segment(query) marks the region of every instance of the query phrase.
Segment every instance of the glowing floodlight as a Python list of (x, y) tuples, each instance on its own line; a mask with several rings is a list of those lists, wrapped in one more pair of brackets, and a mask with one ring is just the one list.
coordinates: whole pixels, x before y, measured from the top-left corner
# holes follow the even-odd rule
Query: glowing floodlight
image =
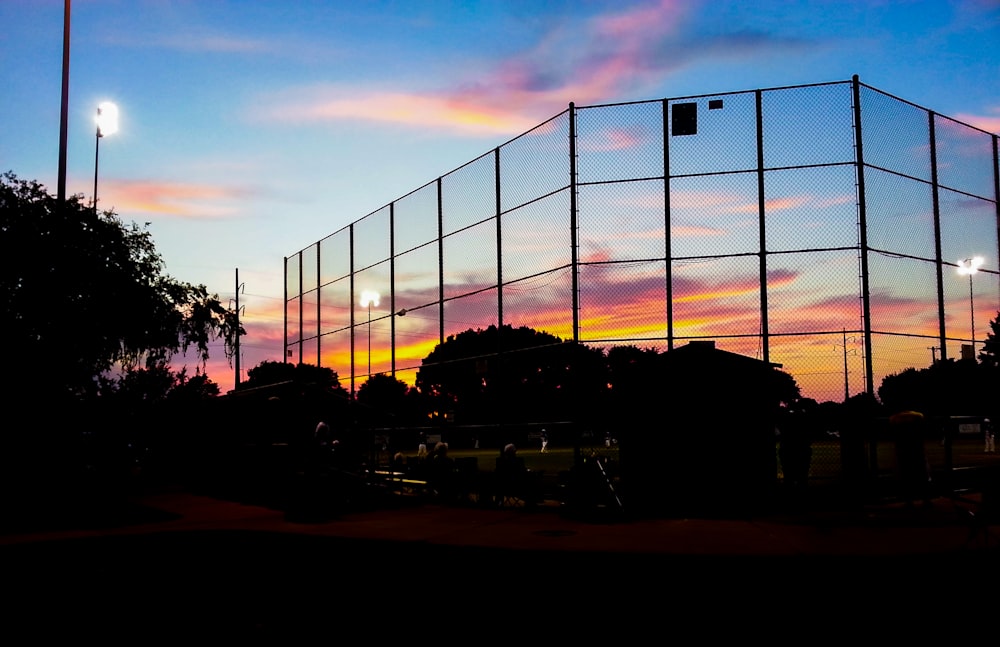
[(979, 267), (983, 265), (984, 261), (983, 257), (978, 256), (958, 261), (958, 273), (961, 275), (972, 275), (976, 273)]
[(93, 208), (96, 215), (97, 211), (97, 200), (99, 153), (100, 139), (106, 135), (115, 134), (118, 130), (118, 108), (114, 103), (108, 102), (101, 102), (97, 108), (96, 123), (94, 188), (93, 197)]
[(972, 357), (975, 358), (975, 344), (976, 336), (975, 332), (974, 313), (973, 276), (984, 262), (984, 258), (979, 256), (963, 259), (957, 262), (957, 270), (960, 275), (968, 275), (969, 279), (970, 313), (971, 337), (971, 345)]
[(118, 131), (119, 125), (118, 121), (119, 115), (118, 107), (114, 103), (108, 102), (103, 102), (98, 106), (96, 119), (97, 129), (97, 137), (114, 134)]

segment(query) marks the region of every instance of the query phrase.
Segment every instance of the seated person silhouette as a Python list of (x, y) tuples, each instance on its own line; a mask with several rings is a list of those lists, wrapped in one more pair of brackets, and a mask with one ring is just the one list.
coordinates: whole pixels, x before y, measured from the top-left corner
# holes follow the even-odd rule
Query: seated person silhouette
[(518, 456), (516, 446), (512, 443), (506, 445), (500, 455), (496, 460), (494, 502), (500, 506), (533, 505), (537, 502), (532, 482), (532, 474), (526, 467), (522, 458)]
[(448, 444), (444, 442), (438, 442), (426, 462), (426, 468), (427, 480), (438, 496), (446, 498), (452, 495), (454, 466), (453, 460), (448, 455)]

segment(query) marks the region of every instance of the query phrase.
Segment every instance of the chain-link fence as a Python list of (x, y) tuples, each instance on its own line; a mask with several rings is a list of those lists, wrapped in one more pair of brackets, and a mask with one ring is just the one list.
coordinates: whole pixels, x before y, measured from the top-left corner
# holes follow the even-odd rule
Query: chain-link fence
[[(795, 378), (804, 395), (823, 402), (877, 389), (884, 376), (966, 353), (1000, 309), (1000, 234), (998, 137), (860, 83), (856, 77), (849, 81), (631, 103), (570, 108), (536, 127), (285, 259), (287, 359), (331, 367), (352, 391), (371, 374), (390, 373), (411, 385), (425, 357), (452, 334), (495, 326), (527, 327), (600, 349), (629, 345), (664, 351), (693, 340), (714, 339), (719, 348), (776, 363)], [(960, 260), (983, 256), (976, 275), (959, 275)]]

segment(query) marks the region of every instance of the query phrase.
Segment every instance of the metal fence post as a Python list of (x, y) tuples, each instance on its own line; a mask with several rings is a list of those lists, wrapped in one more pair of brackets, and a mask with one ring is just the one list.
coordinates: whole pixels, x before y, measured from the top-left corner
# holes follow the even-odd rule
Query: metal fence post
[(766, 210), (764, 172), (763, 126), (762, 103), (762, 91), (758, 89), (755, 93), (756, 114), (757, 180), (758, 200), (759, 266), (760, 304), (760, 315), (761, 319), (760, 332), (762, 344), (762, 358), (764, 362), (770, 362), (769, 347), (768, 302), (766, 234), (765, 216)]
[(287, 277), (288, 257), (283, 257), (283, 291), (284, 295), (283, 304), (283, 357), (282, 362), (287, 364), (288, 350), (288, 282)]
[(668, 350), (673, 349), (674, 338), (673, 325), (673, 279), (671, 219), (670, 162), (670, 144), (669, 103), (667, 99), (661, 100), (663, 143), (663, 163), (664, 229), (666, 325), (667, 346)]
[(322, 248), (322, 240), (316, 243), (316, 342), (316, 366), (322, 366), (322, 296), (321, 292), (322, 278), (321, 270)]
[(395, 261), (396, 257), (395, 250), (395, 201), (390, 204), (389, 218), (390, 238), (389, 263), (390, 261), (390, 281), (389, 292), (390, 314), (389, 318), (390, 326), (390, 368), (391, 374), (394, 378), (396, 374), (396, 336), (395, 332), (396, 324), (395, 285)]
[(938, 306), (939, 342), (942, 360), (947, 360), (947, 353), (945, 319), (945, 308), (943, 286), (943, 276), (939, 193), (936, 136), (935, 115), (934, 111), (928, 111), (928, 130), (931, 173), (932, 207), (935, 253), (936, 287)]
[(444, 293), (444, 263), (445, 265), (444, 253), (442, 181), (440, 177), (436, 180), (437, 222), (438, 268), (438, 315), (439, 333), (438, 342), (439, 344), (443, 343), (445, 338), (444, 333), (444, 308), (445, 304)]
[(299, 252), (298, 257), (299, 265), (298, 269), (299, 279), (298, 295), (299, 301), (299, 321), (298, 344), (299, 349), (298, 365), (303, 362), (304, 331), (303, 327), (304, 315), (304, 296), (303, 273), (303, 253)]
[(355, 289), (355, 258), (354, 249), (355, 245), (354, 232), (354, 222), (349, 227), (349, 256), (350, 278), (349, 284), (350, 298), (350, 359), (351, 389), (352, 402), (355, 395), (356, 374), (355, 357), (355, 339), (356, 335), (355, 316), (355, 305), (356, 300)]
[(576, 133), (576, 118), (575, 103), (569, 102), (569, 139), (570, 211), (571, 246), (572, 320), (572, 333), (574, 342), (579, 342), (579, 278), (578, 245), (577, 164)]
[(874, 397), (872, 353), (871, 317), (869, 279), (866, 201), (865, 192), (865, 166), (863, 150), (862, 117), (860, 101), (860, 83), (858, 75), (854, 75), (852, 79), (855, 144), (859, 230), (859, 240), (862, 290), (862, 305), (866, 392)]

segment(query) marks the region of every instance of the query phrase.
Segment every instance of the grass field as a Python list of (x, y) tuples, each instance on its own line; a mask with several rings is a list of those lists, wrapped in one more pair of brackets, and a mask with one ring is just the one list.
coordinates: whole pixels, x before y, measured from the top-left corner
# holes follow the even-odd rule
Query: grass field
[[(574, 466), (575, 450), (571, 447), (554, 447), (550, 445), (547, 452), (541, 453), (538, 448), (524, 449), (519, 449), (517, 455), (524, 460), (525, 465), (528, 469), (549, 474), (557, 474), (562, 471), (570, 470)], [(495, 462), (500, 453), (496, 448), (489, 449), (461, 449), (449, 450), (448, 455), (454, 459), (468, 457), (475, 457), (480, 471), (493, 471), (495, 467)], [(596, 449), (600, 455), (608, 458), (613, 461), (617, 461), (619, 456), (617, 447), (607, 448), (601, 447)], [(408, 458), (416, 456), (416, 451), (402, 453)], [(589, 456), (590, 448), (581, 448), (581, 452)]]
[[(546, 453), (541, 453), (537, 446), (518, 449), (518, 456), (522, 458), (527, 468), (553, 476), (573, 468), (576, 452), (573, 447), (550, 445)], [(813, 442), (810, 478), (823, 480), (836, 479), (842, 475), (842, 463), (840, 441), (832, 439)], [(1000, 466), (1000, 454), (984, 454), (981, 440), (959, 438), (954, 441), (951, 448), (951, 463), (954, 468), (987, 466)], [(493, 471), (499, 452), (497, 448), (481, 449), (463, 449), (450, 449), (449, 454), (452, 458), (475, 457), (480, 471)], [(877, 446), (876, 456), (878, 471), (891, 472), (895, 467), (894, 445), (885, 441)], [(926, 453), (932, 470), (941, 470), (947, 466), (946, 448), (939, 442), (931, 441), (926, 444)], [(618, 446), (607, 448), (602, 445), (580, 447), (580, 454), (587, 457), (592, 451), (614, 462), (620, 461)], [(407, 457), (416, 456), (416, 451), (402, 453)], [(780, 460), (778, 466), (778, 478), (782, 477)], [(864, 455), (868, 456), (867, 446)]]
[[(955, 468), (987, 466), (1000, 466), (1000, 454), (984, 454), (982, 441), (970, 438), (958, 438), (953, 441), (951, 447), (951, 466)], [(814, 478), (834, 478), (840, 475), (842, 466), (840, 441), (831, 440), (814, 442), (812, 446), (813, 452), (810, 476)], [(947, 448), (939, 441), (928, 441), (925, 445), (925, 451), (931, 470), (940, 470), (948, 467)], [(882, 441), (876, 448), (877, 469), (881, 472), (894, 470), (896, 461), (894, 444)], [(866, 446), (864, 455), (868, 456), (868, 450)]]

